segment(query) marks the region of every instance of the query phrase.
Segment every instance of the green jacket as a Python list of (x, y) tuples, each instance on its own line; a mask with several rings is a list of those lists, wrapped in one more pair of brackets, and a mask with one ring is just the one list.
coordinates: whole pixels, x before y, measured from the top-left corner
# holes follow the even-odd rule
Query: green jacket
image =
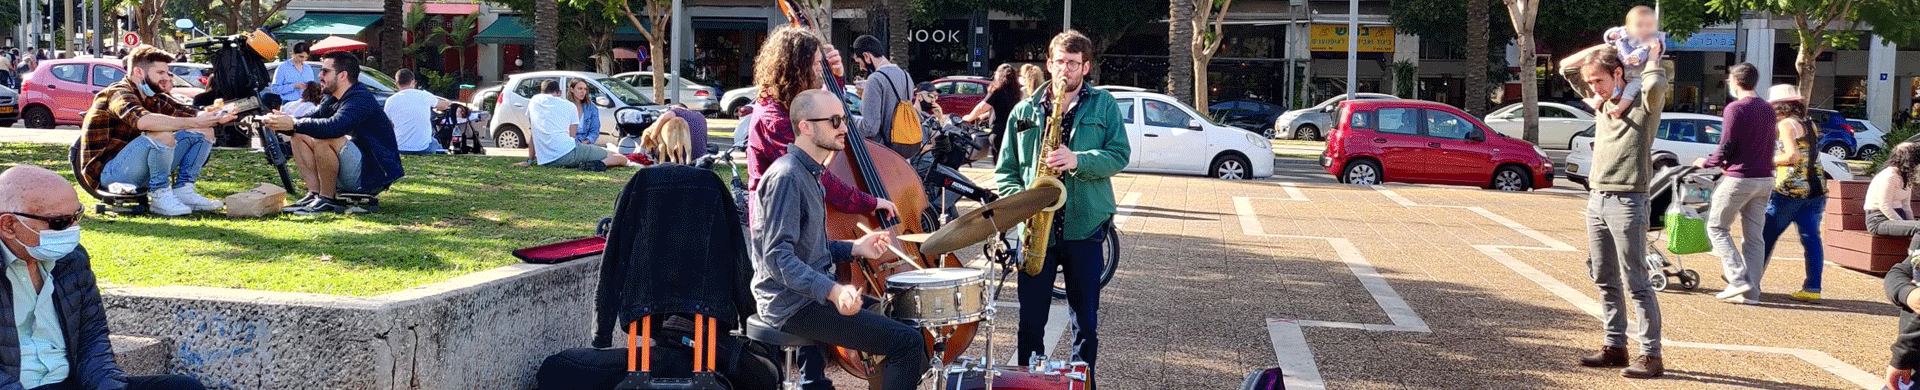
[[(1063, 236), (1055, 240), (1083, 240), (1092, 236), (1117, 211), (1110, 179), (1130, 163), (1130, 148), (1121, 113), (1112, 95), (1104, 90), (1086, 88), (1084, 94), (1088, 94), (1075, 116), (1070, 120), (1073, 138), (1064, 144), (1077, 155), (1078, 165), (1076, 169), (1060, 174), (1066, 190), (1067, 202), (1059, 212), (1064, 214)], [(1040, 114), (1045, 94), (1037, 94), (1015, 105), (1010, 117), (993, 179), (993, 189), (1004, 197), (1024, 190), (1033, 177), (1033, 166), (1046, 118)], [(1044, 91), (1051, 87), (1044, 85), (1037, 90)]]

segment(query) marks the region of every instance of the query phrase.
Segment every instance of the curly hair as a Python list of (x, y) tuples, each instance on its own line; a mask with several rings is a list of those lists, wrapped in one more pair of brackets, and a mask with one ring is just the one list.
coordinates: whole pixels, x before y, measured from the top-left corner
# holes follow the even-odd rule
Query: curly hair
[(1890, 153), (1885, 165), (1896, 170), (1904, 188), (1910, 188), (1915, 178), (1915, 167), (1920, 164), (1920, 144), (1904, 142), (1895, 146)]
[[(1779, 120), (1788, 121), (1805, 124), (1808, 120), (1808, 112), (1805, 102), (1800, 100), (1783, 100), (1771, 104), (1776, 116)], [(1816, 141), (1820, 138), (1820, 134), (1817, 129), (1808, 129), (1802, 133), (1802, 138), (1809, 141)]]
[(760, 88), (759, 99), (772, 99), (783, 106), (791, 105), (793, 98), (803, 91), (818, 88), (822, 85), (821, 77), (813, 71), (814, 64), (819, 58), (822, 43), (818, 35), (809, 29), (788, 25), (776, 29), (769, 34), (756, 57), (754, 69), (754, 84)]
[(1001, 90), (1016, 91), (1021, 89), (1020, 75), (1014, 66), (1009, 63), (1004, 63), (997, 66), (994, 72), (993, 79), (988, 89), (987, 96), (996, 96)]

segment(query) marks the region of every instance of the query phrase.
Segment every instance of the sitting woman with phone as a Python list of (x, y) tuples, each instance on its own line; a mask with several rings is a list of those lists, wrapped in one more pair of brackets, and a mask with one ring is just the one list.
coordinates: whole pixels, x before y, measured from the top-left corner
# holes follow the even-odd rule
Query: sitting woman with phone
[(1915, 178), (1916, 165), (1920, 165), (1920, 143), (1901, 143), (1893, 148), (1884, 168), (1872, 178), (1864, 204), (1865, 217), (1868, 231), (1876, 235), (1889, 236), (1914, 237), (1908, 248), (1909, 257), (1920, 252), (1920, 220), (1915, 220), (1911, 206), (1912, 184)]

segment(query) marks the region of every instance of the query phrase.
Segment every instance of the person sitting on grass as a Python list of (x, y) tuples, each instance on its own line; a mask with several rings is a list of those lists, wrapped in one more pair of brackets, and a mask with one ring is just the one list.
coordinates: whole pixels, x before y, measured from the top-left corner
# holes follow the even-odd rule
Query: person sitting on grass
[(150, 211), (165, 216), (183, 215), (196, 211), (210, 211), (222, 207), (221, 203), (197, 194), (197, 179), (209, 158), (214, 134), (212, 127), (235, 119), (234, 115), (213, 110), (203, 112), (182, 104), (168, 96), (173, 77), (167, 66), (175, 58), (153, 46), (141, 45), (126, 57), (127, 72), (124, 79), (113, 83), (98, 92), (82, 121), (82, 137), (79, 154), (83, 168), (76, 172), (77, 181), (89, 191), (110, 190), (117, 187), (130, 187), (134, 191), (145, 190), (150, 200)]
[(0, 329), (12, 343), (0, 346), (0, 389), (114, 389), (147, 390), (198, 390), (204, 387), (190, 377), (175, 375), (129, 376), (116, 365), (105, 311), (87, 250), (79, 246), (81, 205), (69, 182), (56, 173), (33, 165), (19, 165), (0, 173), (0, 247), (0, 259), (5, 261), (5, 277), (0, 284)]
[(310, 81), (308, 86), (302, 89), (302, 99), (286, 103), (281, 106), (280, 111), (296, 118), (305, 117), (316, 111), (325, 96), (319, 83)]
[(279, 111), (265, 116), (266, 127), (278, 132), (293, 134), (292, 150), (303, 180), (309, 186), (307, 195), (284, 210), (299, 215), (327, 213), (369, 213), (377, 210), (360, 207), (348, 207), (336, 199), (341, 192), (373, 195), (383, 191), (404, 175), (391, 123), (367, 87), (357, 82), (360, 70), (360, 59), (350, 52), (332, 52), (324, 56), (319, 74), (326, 97), (319, 109), (306, 118), (295, 118)]
[(402, 154), (427, 154), (444, 153), (444, 149), (434, 137), (433, 113), (450, 107), (452, 102), (425, 90), (417, 88), (417, 78), (415, 73), (409, 69), (400, 69), (394, 73), (394, 78), (400, 90), (388, 98), (382, 109), (394, 126), (398, 148)]
[(549, 80), (542, 83), (541, 94), (533, 96), (528, 105), (528, 114), (532, 130), (531, 139), (533, 144), (529, 151), (529, 161), (517, 164), (524, 167), (534, 164), (549, 167), (576, 167), (587, 170), (603, 170), (609, 167), (618, 167), (631, 165), (627, 157), (609, 152), (602, 147), (579, 142), (577, 135), (580, 121), (579, 107), (562, 97), (561, 82)]

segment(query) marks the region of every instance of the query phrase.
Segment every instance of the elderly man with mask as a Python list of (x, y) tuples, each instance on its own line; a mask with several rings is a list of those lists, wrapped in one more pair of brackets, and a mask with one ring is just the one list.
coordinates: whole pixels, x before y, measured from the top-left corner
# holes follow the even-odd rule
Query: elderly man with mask
[(79, 247), (81, 206), (72, 185), (56, 173), (39, 167), (22, 164), (0, 173), (0, 245), (5, 245), (0, 257), (6, 263), (0, 291), (0, 355), (0, 390), (85, 389), (145, 389), (149, 390), (202, 389), (202, 385), (185, 376), (127, 376), (114, 362), (105, 312), (86, 250)]

